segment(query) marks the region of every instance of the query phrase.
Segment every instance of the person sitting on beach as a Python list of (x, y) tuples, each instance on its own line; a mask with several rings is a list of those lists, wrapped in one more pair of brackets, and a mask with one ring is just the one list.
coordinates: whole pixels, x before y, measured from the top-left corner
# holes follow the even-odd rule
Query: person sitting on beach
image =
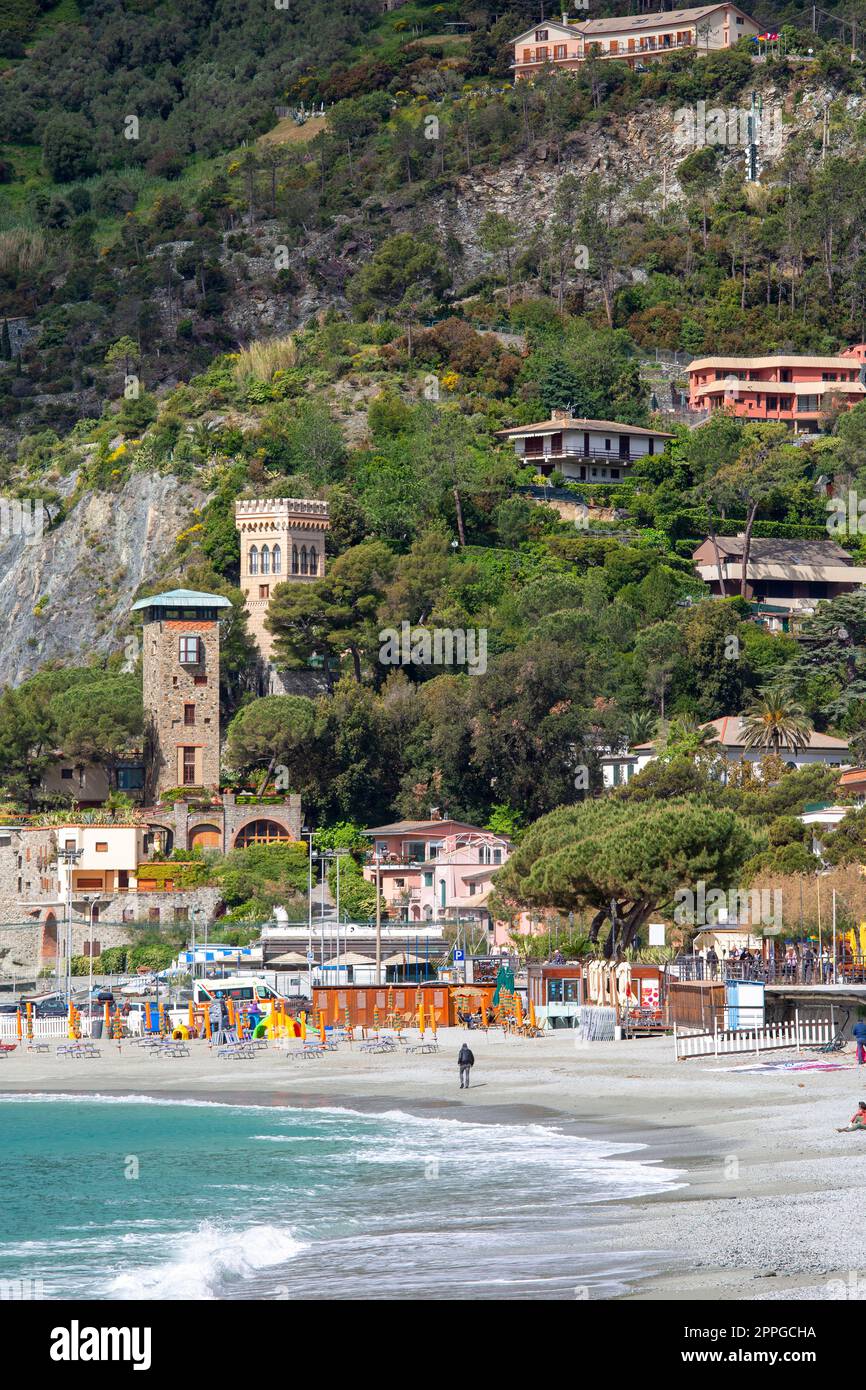
[(858, 1109), (852, 1117), (849, 1126), (837, 1128), (837, 1132), (851, 1132), (857, 1130), (866, 1130), (866, 1101), (861, 1101), (858, 1105)]

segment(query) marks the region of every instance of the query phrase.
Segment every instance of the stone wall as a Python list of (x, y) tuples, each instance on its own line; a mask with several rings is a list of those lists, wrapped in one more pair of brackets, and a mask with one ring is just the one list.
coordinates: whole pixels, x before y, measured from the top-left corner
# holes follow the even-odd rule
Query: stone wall
[[(156, 800), (162, 791), (182, 785), (182, 769), (179, 762), (179, 750), (184, 747), (196, 747), (196, 786), (215, 789), (219, 786), (220, 760), (219, 716), (219, 624), (217, 620), (196, 619), (187, 621), (169, 620), (146, 622), (143, 631), (143, 699), (148, 725), (149, 765), (146, 791), (149, 799)], [(196, 665), (180, 664), (179, 644), (182, 637), (198, 637), (200, 658)], [(186, 704), (194, 707), (194, 723), (188, 726), (184, 722)]]
[(179, 801), (172, 807), (161, 808), (152, 815), (151, 824), (169, 828), (174, 836), (172, 849), (188, 850), (197, 827), (212, 826), (220, 833), (221, 842), (213, 847), (226, 854), (233, 848), (236, 835), (245, 824), (254, 820), (271, 820), (282, 826), (291, 840), (300, 840), (303, 821), (300, 795), (294, 794), (287, 796), (282, 803), (274, 804), (259, 802), (238, 804), (234, 793), (224, 793), (219, 803), (201, 809), (192, 807), (187, 802)]

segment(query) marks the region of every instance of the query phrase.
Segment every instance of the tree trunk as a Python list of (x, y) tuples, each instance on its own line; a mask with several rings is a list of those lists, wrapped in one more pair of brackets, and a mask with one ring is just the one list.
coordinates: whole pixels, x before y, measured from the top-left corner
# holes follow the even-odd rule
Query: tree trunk
[(752, 532), (758, 509), (758, 503), (754, 502), (750, 508), (744, 533), (744, 540), (742, 562), (742, 571), (740, 587), (740, 597), (746, 598), (747, 574), (751, 546)]
[(458, 530), (458, 536), (461, 548), (465, 548), (466, 542), (461, 500), (458, 486), (453, 486), (453, 494), (455, 502), (457, 528)]
[(712, 522), (712, 518), (710, 510), (708, 505), (708, 515), (709, 517), (708, 528), (714, 552), (715, 560), (719, 576), (720, 596), (726, 597), (726, 582), (723, 570), (716, 531)]

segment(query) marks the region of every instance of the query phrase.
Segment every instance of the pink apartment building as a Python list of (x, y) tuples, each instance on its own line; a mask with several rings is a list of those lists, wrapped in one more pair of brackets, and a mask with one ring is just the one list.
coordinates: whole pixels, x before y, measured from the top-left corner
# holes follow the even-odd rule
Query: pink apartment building
[(508, 839), (478, 827), (435, 814), (425, 821), (404, 820), (364, 831), (372, 842), (372, 853), (364, 868), (364, 876), (370, 882), (376, 882), (378, 868), (381, 894), (391, 914), (410, 922), (453, 921), (475, 921), (489, 925), (490, 915), (487, 905), (493, 874), (507, 859), (512, 847)]
[(631, 67), (660, 59), (670, 53), (690, 48), (699, 54), (729, 48), (741, 38), (758, 35), (759, 25), (744, 11), (729, 2), (653, 13), (592, 20), (562, 16), (560, 20), (543, 20), (515, 38), (513, 68), (516, 80), (532, 77), (549, 65), (574, 70), (590, 56), (625, 62)]
[(797, 430), (816, 430), (822, 414), (833, 404), (850, 408), (866, 398), (866, 344), (857, 344), (834, 356), (782, 354), (760, 357), (711, 357), (694, 359), (689, 366), (689, 407), (694, 410), (726, 410), (739, 417), (758, 420), (773, 420), (792, 423)]

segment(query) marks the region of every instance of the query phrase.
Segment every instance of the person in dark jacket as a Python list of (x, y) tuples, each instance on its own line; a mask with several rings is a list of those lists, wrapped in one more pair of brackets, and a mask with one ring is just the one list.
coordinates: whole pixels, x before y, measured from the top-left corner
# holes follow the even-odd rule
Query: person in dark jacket
[(462, 1046), (458, 1055), (458, 1063), (460, 1083), (460, 1088), (469, 1088), (470, 1071), (475, 1061), (474, 1054), (465, 1042)]
[(856, 1043), (857, 1051), (857, 1064), (862, 1065), (866, 1059), (866, 1021), (859, 1019), (854, 1025), (852, 1029), (852, 1035)]

